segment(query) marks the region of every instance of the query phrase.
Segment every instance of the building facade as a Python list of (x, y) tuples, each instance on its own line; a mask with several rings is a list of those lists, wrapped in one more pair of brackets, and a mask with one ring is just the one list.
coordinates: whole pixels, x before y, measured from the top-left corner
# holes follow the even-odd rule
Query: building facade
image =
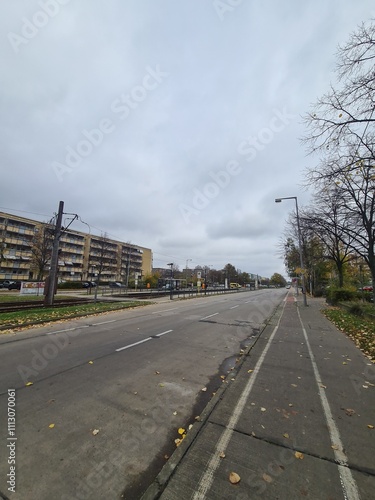
[[(65, 281), (95, 281), (99, 275), (101, 281), (119, 281), (127, 284), (129, 279), (144, 276), (151, 273), (152, 265), (152, 253), (151, 249), (111, 239), (69, 229), (63, 229), (59, 245), (58, 275), (59, 279)], [(5, 279), (14, 280), (41, 280), (45, 278), (49, 271), (52, 243), (54, 235), (54, 225), (0, 212), (0, 281)]]

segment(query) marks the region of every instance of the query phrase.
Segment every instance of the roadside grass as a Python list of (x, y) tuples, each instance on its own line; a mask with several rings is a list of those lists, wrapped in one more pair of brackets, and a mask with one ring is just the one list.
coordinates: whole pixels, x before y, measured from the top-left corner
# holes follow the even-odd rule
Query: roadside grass
[[(43, 295), (36, 296), (38, 295), (21, 295), (17, 292), (13, 293), (9, 292), (10, 293), (1, 293), (0, 296), (0, 303), (9, 302), (35, 301), (41, 301), (45, 300)], [(63, 299), (72, 298), (67, 295), (60, 295), (56, 296), (59, 299)]]
[(6, 313), (1, 313), (0, 320), (1, 333), (8, 333), (12, 330), (36, 324), (41, 324), (53, 321), (75, 318), (98, 314), (112, 311), (116, 311), (150, 304), (150, 302), (140, 301), (128, 301), (130, 302), (102, 303), (94, 303), (70, 306), (58, 308), (40, 308), (27, 311), (12, 312)]
[[(328, 319), (333, 322), (338, 329), (346, 334), (354, 341), (358, 348), (374, 362), (375, 360), (375, 319), (356, 315), (350, 313), (337, 307), (331, 307), (324, 310), (323, 312)], [(374, 314), (374, 306), (370, 305), (372, 309), (368, 309)]]

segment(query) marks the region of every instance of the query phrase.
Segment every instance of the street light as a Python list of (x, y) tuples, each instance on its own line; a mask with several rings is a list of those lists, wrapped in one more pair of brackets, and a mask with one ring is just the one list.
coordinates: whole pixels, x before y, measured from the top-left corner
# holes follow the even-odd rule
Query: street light
[(173, 274), (173, 265), (175, 264), (171, 263), (166, 264), (171, 267), (171, 271), (170, 286), (170, 300), (174, 299), (173, 298), (172, 282)]
[[(298, 206), (297, 197), (284, 197), (282, 198), (276, 198), (275, 201), (277, 203), (281, 203), (283, 199), (284, 200), (294, 199), (295, 200), (296, 208), (296, 214), (298, 231), (299, 249), (300, 262), (301, 272), (302, 292), (303, 296), (303, 300), (304, 306), (307, 306), (306, 290), (305, 286), (304, 267), (302, 249), (302, 243), (300, 223), (298, 208)], [(297, 292), (298, 290), (298, 282), (297, 284)]]
[(191, 259), (186, 259), (186, 288), (188, 285), (188, 262), (193, 260)]

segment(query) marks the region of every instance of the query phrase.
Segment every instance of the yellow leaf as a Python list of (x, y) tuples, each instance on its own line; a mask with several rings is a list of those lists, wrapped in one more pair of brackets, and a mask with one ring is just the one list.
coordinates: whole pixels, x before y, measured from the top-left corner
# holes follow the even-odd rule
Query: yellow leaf
[(248, 373), (252, 373), (254, 371), (252, 370), (248, 370)]
[(221, 457), (219, 458), (225, 458), (225, 456), (226, 456), (224, 452), (221, 452), (219, 456)]
[(231, 484), (235, 484), (239, 483), (241, 479), (239, 475), (237, 473), (233, 472), (231, 472), (229, 476), (229, 482), (230, 480)]
[(50, 429), (53, 429), (55, 426), (54, 422), (53, 424), (52, 422), (49, 426)]
[(93, 364), (93, 361), (90, 361), (87, 363), (92, 364)]
[(33, 382), (28, 382), (27, 381), (26, 386), (30, 386), (33, 385)]
[(297, 459), (301, 459), (301, 461), (304, 457), (304, 456), (303, 454), (299, 452), (295, 452), (295, 456)]
[(186, 432), (184, 428), (179, 428), (178, 431), (179, 434), (181, 435), (185, 433)]
[(366, 426), (370, 429), (374, 429), (374, 426), (370, 424), (369, 424)]
[(264, 481), (269, 482), (267, 483), (271, 483), (273, 481), (272, 477), (265, 473), (262, 476)]
[(283, 436), (284, 437), (288, 439), (289, 438), (289, 434), (288, 433), (284, 433)]
[(94, 436), (98, 434), (99, 433), (99, 429), (94, 429), (92, 433)]

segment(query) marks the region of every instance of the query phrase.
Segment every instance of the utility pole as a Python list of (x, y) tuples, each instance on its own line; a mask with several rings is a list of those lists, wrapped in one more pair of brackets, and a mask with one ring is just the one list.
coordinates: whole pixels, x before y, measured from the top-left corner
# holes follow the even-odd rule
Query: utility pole
[(49, 306), (53, 305), (57, 276), (58, 261), (59, 243), (61, 234), (61, 230), (62, 218), (63, 214), (64, 202), (60, 200), (59, 207), (55, 229), (53, 245), (51, 258), (50, 271), (46, 284), (47, 286), (44, 303), (45, 306)]

